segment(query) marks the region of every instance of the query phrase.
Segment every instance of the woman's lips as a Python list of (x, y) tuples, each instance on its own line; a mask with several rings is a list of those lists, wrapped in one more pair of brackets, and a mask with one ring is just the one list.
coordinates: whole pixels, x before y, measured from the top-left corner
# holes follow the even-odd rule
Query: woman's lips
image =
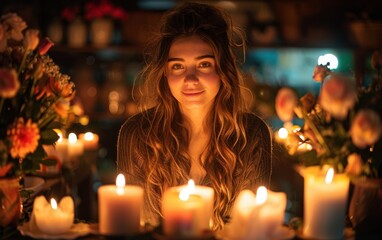
[(183, 91), (182, 93), (186, 96), (196, 96), (200, 95), (205, 91)]

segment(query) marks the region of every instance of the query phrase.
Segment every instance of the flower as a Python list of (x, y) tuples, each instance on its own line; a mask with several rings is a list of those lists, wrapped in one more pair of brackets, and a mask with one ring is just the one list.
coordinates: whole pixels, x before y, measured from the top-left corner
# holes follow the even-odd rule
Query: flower
[[(288, 87), (281, 87), (276, 96), (276, 113), (281, 120), (285, 122), (284, 126), (288, 131), (287, 137), (280, 142), (298, 163), (306, 166), (315, 165), (331, 165), (340, 173), (345, 172), (353, 177), (380, 177), (382, 173), (382, 108), (381, 104), (382, 99), (381, 68), (381, 49), (372, 55), (372, 66), (378, 72), (369, 86), (356, 86), (356, 82), (353, 77), (333, 72), (323, 65), (316, 66), (311, 77), (321, 84), (320, 92), (316, 98), (312, 93), (308, 93), (298, 98), (297, 92)], [(296, 101), (288, 101), (289, 105), (278, 104), (278, 98), (285, 98), (287, 92), (288, 99), (297, 99)], [(304, 121), (302, 127), (295, 126), (291, 123), (294, 117), (300, 118)], [(311, 146), (302, 151), (300, 147), (307, 144)], [(294, 114), (291, 118), (290, 108), (294, 108)]]
[[(31, 173), (40, 168), (40, 164), (49, 164), (49, 161), (44, 160), (46, 153), (44, 149), (44, 145), (54, 145), (59, 137), (55, 130), (66, 126), (68, 113), (71, 109), (71, 101), (75, 94), (74, 85), (69, 76), (61, 73), (59, 68), (47, 54), (53, 43), (47, 38), (40, 40), (38, 29), (27, 29), (27, 25), (15, 12), (1, 16), (0, 21), (0, 145), (0, 177), (11, 177)], [(62, 103), (66, 104), (65, 108), (59, 108)]]
[(123, 20), (127, 18), (127, 14), (125, 10), (123, 8), (113, 5), (111, 1), (109, 0), (92, 0), (94, 1), (90, 1), (85, 4), (85, 19), (91, 21), (98, 18), (107, 17), (117, 20)]

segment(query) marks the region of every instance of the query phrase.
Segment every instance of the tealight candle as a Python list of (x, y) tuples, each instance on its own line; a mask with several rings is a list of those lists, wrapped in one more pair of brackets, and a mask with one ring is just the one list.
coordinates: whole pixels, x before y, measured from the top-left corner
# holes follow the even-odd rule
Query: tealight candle
[(257, 189), (256, 196), (251, 190), (243, 190), (239, 195), (234, 205), (232, 215), (232, 220), (228, 228), (228, 233), (231, 237), (241, 239), (272, 239), (277, 229), (282, 226), (284, 219), (284, 213), (286, 206), (286, 194), (282, 192), (273, 192), (262, 186)]
[(126, 236), (138, 233), (140, 229), (140, 217), (143, 204), (143, 188), (136, 186), (125, 186), (125, 179), (123, 175), (119, 174), (116, 179), (116, 185), (109, 185), (101, 186), (98, 190), (98, 196), (99, 204), (98, 202), (99, 216), (99, 230), (102, 235), (115, 235)]
[(37, 227), (43, 232), (47, 234), (61, 234), (66, 232), (70, 229), (73, 224), (74, 218), (74, 204), (73, 199), (69, 196), (62, 198), (58, 206), (55, 199), (53, 197), (50, 201), (50, 205), (47, 201), (44, 196), (39, 196), (35, 198), (33, 206), (33, 213), (32, 218), (35, 222)]
[(206, 218), (206, 214), (208, 215), (206, 203), (200, 195), (193, 194), (192, 183), (190, 185), (183, 187), (174, 187), (167, 189), (163, 195), (162, 203), (163, 225), (164, 234), (169, 236), (186, 237), (195, 237), (203, 235), (204, 232), (209, 229), (209, 218)]
[(77, 135), (74, 133), (70, 133), (68, 136), (68, 155), (69, 159), (73, 159), (83, 154), (84, 150), (84, 145), (82, 140), (77, 139)]
[(97, 134), (90, 132), (86, 132), (85, 134), (81, 134), (79, 135), (79, 139), (81, 139), (83, 141), (85, 150), (92, 151), (90, 150), (94, 150), (98, 148), (99, 138), (98, 134)]
[(304, 212), (303, 235), (308, 237), (312, 237), (322, 239), (342, 239), (344, 232), (348, 190), (349, 186), (349, 179), (343, 174), (335, 174), (331, 167), (324, 176), (318, 167), (310, 167), (304, 174)]

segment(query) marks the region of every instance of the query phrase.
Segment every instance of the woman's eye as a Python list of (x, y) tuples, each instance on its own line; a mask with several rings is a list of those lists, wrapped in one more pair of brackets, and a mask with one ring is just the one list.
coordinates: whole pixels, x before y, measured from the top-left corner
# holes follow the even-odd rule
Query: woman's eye
[(199, 64), (199, 67), (203, 68), (207, 68), (212, 66), (213, 65), (209, 62), (203, 62)]
[(173, 65), (172, 65), (171, 69), (174, 70), (180, 70), (184, 68), (181, 64), (175, 64)]

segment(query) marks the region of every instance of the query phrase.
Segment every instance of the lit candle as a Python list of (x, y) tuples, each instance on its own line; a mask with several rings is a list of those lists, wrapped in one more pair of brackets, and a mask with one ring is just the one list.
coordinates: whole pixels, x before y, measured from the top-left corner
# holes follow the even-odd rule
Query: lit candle
[(284, 213), (286, 206), (286, 194), (282, 192), (273, 192), (262, 186), (257, 189), (256, 196), (251, 190), (243, 190), (239, 195), (234, 205), (232, 215), (232, 220), (228, 227), (228, 233), (230, 237), (241, 239), (273, 239), (277, 229), (282, 226), (284, 219)]
[(126, 236), (138, 233), (140, 229), (140, 217), (143, 204), (143, 190), (140, 186), (125, 185), (125, 179), (123, 175), (119, 174), (116, 179), (116, 185), (109, 185), (101, 186), (98, 190), (98, 196), (99, 204), (98, 202), (99, 218), (99, 230), (102, 235), (115, 235)]
[(60, 133), (58, 133), (59, 138), (56, 143), (55, 147), (56, 151), (60, 154), (61, 158), (60, 160), (62, 165), (67, 159), (68, 157), (68, 139), (63, 137), (64, 136)]
[(163, 230), (165, 234), (170, 236), (193, 237), (202, 236), (205, 232), (209, 230), (209, 222), (211, 218), (213, 203), (210, 199), (213, 199), (213, 190), (211, 194), (209, 187), (195, 186), (193, 181), (189, 181), (187, 186), (174, 187), (167, 189), (163, 195), (162, 203), (163, 225)]
[(90, 132), (86, 132), (85, 134), (81, 134), (79, 135), (79, 139), (81, 139), (83, 141), (85, 150), (89, 150), (88, 151), (92, 150), (96, 150), (98, 147), (99, 140), (99, 136), (97, 134)]
[(70, 133), (68, 136), (68, 156), (70, 160), (75, 158), (83, 154), (84, 150), (84, 145), (82, 140), (77, 139), (77, 135), (74, 133)]
[(37, 227), (43, 232), (47, 234), (61, 234), (66, 232), (70, 229), (73, 224), (74, 218), (74, 206), (73, 199), (69, 196), (62, 198), (58, 206), (55, 199), (53, 197), (50, 201), (50, 203), (48, 203), (44, 196), (39, 196), (34, 199), (32, 219), (35, 221)]
[(312, 237), (322, 239), (342, 239), (344, 232), (347, 201), (349, 183), (349, 179), (343, 174), (334, 174), (332, 167), (327, 171), (326, 175), (317, 167), (309, 167), (304, 173), (304, 217), (303, 236)]

